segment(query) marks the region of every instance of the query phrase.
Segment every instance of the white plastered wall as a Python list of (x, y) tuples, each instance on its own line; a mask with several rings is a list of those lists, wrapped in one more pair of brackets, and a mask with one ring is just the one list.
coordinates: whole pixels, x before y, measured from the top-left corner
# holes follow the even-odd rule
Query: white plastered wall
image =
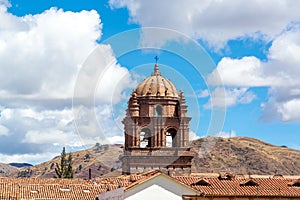
[(128, 200), (142, 200), (140, 199), (147, 200), (149, 199), (154, 200), (159, 200), (163, 199), (174, 200), (182, 200), (182, 195), (195, 195), (196, 191), (185, 185), (177, 181), (172, 179), (165, 175), (161, 174), (158, 176), (154, 177), (151, 179), (133, 187), (126, 191), (125, 192), (125, 199)]

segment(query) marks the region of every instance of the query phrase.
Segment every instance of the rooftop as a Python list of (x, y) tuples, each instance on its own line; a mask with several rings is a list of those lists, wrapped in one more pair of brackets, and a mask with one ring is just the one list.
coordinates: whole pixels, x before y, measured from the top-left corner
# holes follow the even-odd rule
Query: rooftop
[[(82, 200), (94, 199), (99, 194), (119, 188), (124, 187), (126, 192), (130, 188), (161, 174), (161, 172), (156, 170), (139, 174), (123, 175), (117, 177), (103, 178), (101, 177), (90, 180), (76, 179), (32, 178), (0, 178), (0, 189), (1, 193), (0, 198), (4, 199), (8, 197), (18, 199), (52, 198), (84, 199)], [(269, 196), (300, 197), (300, 181), (299, 177), (285, 177), (280, 175), (270, 176), (263, 176), (247, 175), (219, 174), (217, 177), (216, 174), (195, 174), (197, 175), (185, 176), (173, 176), (172, 178), (198, 191), (202, 196)]]
[(279, 175), (271, 175), (265, 176), (255, 175), (251, 176), (245, 175), (223, 174), (219, 174), (218, 177), (189, 176), (189, 177), (182, 176), (174, 177), (178, 180), (184, 183), (201, 192), (201, 195), (206, 196), (265, 196), (300, 197), (300, 188), (298, 184), (300, 181), (299, 176), (295, 177), (290, 176), (287, 178), (283, 176)]

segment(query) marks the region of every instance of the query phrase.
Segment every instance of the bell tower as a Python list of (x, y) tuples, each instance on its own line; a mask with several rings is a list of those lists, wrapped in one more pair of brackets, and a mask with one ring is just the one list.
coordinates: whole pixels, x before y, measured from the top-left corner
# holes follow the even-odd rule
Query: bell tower
[(143, 80), (132, 93), (128, 103), (128, 108), (126, 112), (126, 116), (123, 120), (125, 139), (124, 154), (122, 158), (122, 173), (126, 174), (142, 172), (148, 170), (157, 169), (169, 174), (187, 174), (191, 172), (191, 161), (193, 157), (187, 146), (189, 141), (189, 123), (191, 118), (187, 116), (187, 107), (183, 91), (178, 93), (177, 89), (169, 79), (163, 77), (159, 71), (159, 67), (156, 62), (153, 72), (150, 77)]

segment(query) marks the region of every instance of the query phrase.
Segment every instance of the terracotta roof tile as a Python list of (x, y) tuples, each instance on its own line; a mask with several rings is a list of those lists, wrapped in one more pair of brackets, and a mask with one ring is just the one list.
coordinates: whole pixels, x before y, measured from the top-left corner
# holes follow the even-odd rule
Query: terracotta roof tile
[[(298, 179), (287, 179), (283, 177), (261, 178), (242, 178), (222, 179), (216, 177), (212, 178), (205, 178), (205, 179), (194, 177), (177, 176), (176, 179), (190, 186), (199, 191), (204, 195), (208, 195), (232, 196), (283, 196), (287, 196), (300, 197), (300, 185), (297, 185), (298, 181), (300, 182)], [(211, 185), (199, 184), (195, 184), (201, 180), (204, 180)], [(292, 185), (295, 183), (295, 186)]]
[(0, 199), (4, 199), (9, 198), (14, 199), (24, 199), (47, 198), (59, 198), (78, 199), (87, 200), (92, 199), (94, 200), (96, 196), (106, 191), (100, 186), (96, 186), (91, 182), (86, 180), (78, 179), (50, 179), (28, 178), (0, 178)]
[[(74, 179), (60, 179), (24, 178), (0, 178), (0, 199), (4, 199), (9, 197), (13, 199), (56, 198), (80, 199), (84, 200), (95, 199), (96, 196), (104, 192), (116, 189), (122, 187), (126, 190), (151, 178), (160, 174), (162, 172), (156, 171), (151, 171), (145, 173), (139, 174), (123, 175), (112, 178), (96, 178), (92, 180)], [(222, 175), (222, 177), (184, 176), (178, 176), (172, 177), (185, 184), (197, 190), (201, 193), (200, 194), (208, 196), (212, 195), (227, 196), (283, 196), (300, 197), (300, 179), (280, 177), (246, 178), (243, 176), (232, 176)]]

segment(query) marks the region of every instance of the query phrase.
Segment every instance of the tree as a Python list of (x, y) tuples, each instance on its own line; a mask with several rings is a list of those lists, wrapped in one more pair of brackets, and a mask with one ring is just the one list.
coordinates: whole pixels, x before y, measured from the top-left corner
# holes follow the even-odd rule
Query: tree
[(63, 151), (62, 149), (60, 164), (56, 163), (55, 171), (56, 173), (56, 178), (73, 178), (72, 161), (72, 156), (70, 152), (67, 160), (66, 158), (66, 154), (67, 155), (65, 151), (65, 147), (63, 147)]
[(52, 163), (51, 162), (50, 169), (53, 169), (55, 165), (56, 164)]
[(90, 158), (90, 155), (88, 154), (86, 154), (84, 158), (85, 163), (86, 162), (89, 162)]
[(66, 178), (73, 178), (72, 162), (72, 156), (70, 152), (69, 154), (67, 162), (68, 162), (68, 163), (66, 175)]
[(64, 176), (66, 172), (66, 155), (65, 148), (64, 146), (61, 154), (60, 166), (57, 162), (56, 165), (55, 169), (56, 175), (56, 177), (59, 178), (64, 178)]
[(95, 146), (96, 148), (96, 152), (99, 152), (101, 147), (100, 143), (97, 142)]

